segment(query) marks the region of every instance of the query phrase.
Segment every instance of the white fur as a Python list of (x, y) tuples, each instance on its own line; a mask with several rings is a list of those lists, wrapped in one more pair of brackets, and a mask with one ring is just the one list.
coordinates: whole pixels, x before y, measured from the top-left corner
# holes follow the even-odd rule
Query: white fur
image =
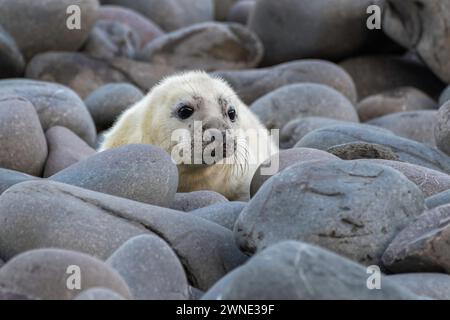
[[(209, 76), (206, 72), (193, 71), (176, 75), (166, 78), (152, 89), (143, 99), (127, 110), (120, 116), (115, 124), (105, 135), (104, 141), (100, 148), (101, 151), (127, 144), (150, 144), (158, 146), (171, 154), (173, 143), (169, 140), (174, 129), (184, 128), (184, 124), (172, 114), (175, 106), (181, 101), (193, 95), (201, 96), (207, 107), (207, 115), (213, 117), (220, 116), (219, 106), (216, 102), (218, 95), (225, 97), (235, 107), (238, 117), (236, 124), (241, 130), (253, 129), (260, 130), (259, 138), (268, 143), (271, 138), (268, 132), (259, 120), (241, 100), (226, 82), (221, 79)], [(249, 156), (258, 159), (258, 163), (248, 165), (244, 171), (236, 169), (236, 165), (215, 164), (208, 166), (200, 166), (179, 165), (180, 183), (178, 192), (187, 192), (199, 190), (212, 190), (220, 193), (230, 199), (248, 199), (251, 180), (259, 164), (278, 151), (277, 147), (272, 141), (270, 152), (262, 150), (255, 145), (248, 145)]]

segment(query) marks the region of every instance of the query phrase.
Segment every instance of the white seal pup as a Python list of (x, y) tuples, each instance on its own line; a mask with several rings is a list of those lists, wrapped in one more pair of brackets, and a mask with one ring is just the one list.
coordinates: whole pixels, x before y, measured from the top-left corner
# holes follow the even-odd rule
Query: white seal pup
[[(201, 71), (192, 71), (167, 77), (153, 87), (145, 97), (127, 110), (119, 117), (115, 124), (105, 135), (100, 151), (128, 144), (152, 144), (160, 147), (170, 154), (177, 164), (179, 172), (179, 192), (188, 192), (202, 190), (211, 190), (220, 193), (231, 200), (245, 200), (249, 198), (251, 180), (258, 166), (273, 154), (278, 152), (278, 145), (261, 122), (239, 98), (233, 90), (224, 80), (209, 75)], [(186, 133), (181, 139), (179, 132)], [(205, 142), (205, 136), (209, 137), (209, 141)], [(179, 161), (180, 156), (184, 161)]]

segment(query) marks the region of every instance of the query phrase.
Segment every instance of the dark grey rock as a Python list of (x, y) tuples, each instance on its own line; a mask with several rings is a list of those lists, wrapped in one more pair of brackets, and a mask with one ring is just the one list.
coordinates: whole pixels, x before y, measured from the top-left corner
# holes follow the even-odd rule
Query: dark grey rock
[[(76, 51), (81, 47), (87, 38), (91, 29), (95, 23), (98, 8), (99, 4), (97, 0), (49, 0), (39, 1), (17, 0), (0, 0), (0, 20), (2, 25), (12, 36), (27, 59), (38, 53), (55, 50), (56, 51)], [(67, 9), (72, 5), (77, 5), (81, 12), (81, 29), (72, 29), (68, 28), (67, 23), (73, 11), (68, 14)]]
[(178, 187), (178, 170), (169, 155), (163, 150), (155, 146), (141, 144), (143, 145), (127, 145), (117, 148), (107, 150), (96, 154), (65, 169), (50, 177), (54, 181), (65, 183), (100, 192), (160, 206), (168, 207), (172, 202)]
[(10, 187), (16, 184), (27, 181), (32, 180), (39, 179), (35, 177), (21, 172), (0, 168), (0, 195)]
[(394, 160), (398, 160), (399, 156), (389, 148), (378, 144), (362, 142), (351, 142), (343, 144), (334, 146), (327, 149), (327, 153), (328, 152), (344, 160), (369, 159), (377, 159)]
[(206, 291), (210, 286), (230, 271), (243, 263), (247, 259), (238, 249), (234, 241), (232, 232), (218, 225), (185, 213), (132, 201), (68, 185), (49, 181), (35, 182), (31, 181), (15, 185), (0, 196), (0, 258), (7, 260), (19, 253), (36, 248), (55, 247), (74, 250), (87, 253), (102, 259), (106, 259), (127, 240), (138, 235), (145, 234), (157, 235), (167, 242), (175, 252), (182, 263), (191, 285)]
[(305, 117), (291, 120), (283, 126), (280, 132), (280, 148), (287, 149), (291, 148), (308, 133), (317, 129), (333, 125), (346, 123), (347, 122), (330, 118), (322, 117)]
[(362, 122), (365, 122), (375, 118), (398, 112), (415, 111), (427, 109), (436, 109), (437, 105), (435, 101), (428, 96), (428, 95), (417, 89), (412, 87), (402, 87), (373, 95), (365, 98), (357, 104), (357, 111)]
[(282, 171), (292, 165), (302, 162), (312, 161), (316, 161), (339, 160), (336, 156), (324, 151), (316, 149), (304, 148), (294, 148), (292, 149), (282, 150), (278, 153), (274, 155), (259, 166), (254, 175), (252, 179), (250, 189), (250, 193), (252, 197), (257, 193), (260, 188), (272, 175), (264, 175), (261, 170), (270, 164), (278, 162), (278, 168), (277, 173)]
[(82, 100), (72, 90), (67, 87), (53, 83), (24, 79), (14, 79), (12, 80), (0, 80), (0, 99), (9, 95), (17, 95), (25, 98), (31, 102), (36, 109), (43, 129), (45, 131), (54, 126), (64, 126), (71, 130), (92, 146), (96, 138), (95, 125)]
[(450, 270), (450, 254), (448, 248), (448, 244), (450, 241), (450, 205), (443, 205), (425, 212), (398, 234), (392, 241), (382, 256), (382, 262), (387, 269), (395, 273), (416, 272), (441, 272), (448, 273)]
[(450, 15), (447, 14), (450, 10), (450, 3), (446, 1), (434, 0), (388, 0), (383, 17), (383, 29), (387, 35), (409, 50), (417, 52), (430, 69), (445, 82), (450, 82), (450, 63), (448, 60), (448, 55), (450, 51), (450, 45), (446, 39), (450, 36), (450, 32), (448, 28), (450, 24)]
[(25, 67), (25, 62), (22, 54), (18, 48), (16, 43), (13, 38), (4, 29), (0, 24), (0, 78), (10, 78), (22, 75), (24, 71)]
[[(8, 289), (14, 292), (39, 299), (50, 300), (69, 300), (74, 298), (81, 290), (85, 290), (92, 287), (103, 287), (108, 288), (126, 297), (130, 297), (130, 292), (126, 284), (119, 274), (109, 267), (103, 262), (86, 254), (73, 251), (58, 249), (40, 249), (29, 251), (16, 256), (7, 262), (0, 270), (0, 287)], [(79, 272), (81, 289), (71, 287), (75, 282), (71, 280), (71, 276), (76, 276), (76, 272)], [(77, 270), (70, 268), (72, 266), (76, 266)]]
[(434, 127), (437, 120), (437, 110), (419, 110), (421, 111), (398, 112), (370, 120), (367, 124), (378, 126), (389, 130), (395, 134), (402, 137), (420, 142), (430, 146), (436, 147), (434, 135)]
[(141, 235), (130, 239), (126, 242), (108, 258), (107, 263), (120, 274), (128, 285), (134, 299), (139, 300), (187, 300), (189, 295), (188, 292), (188, 282), (182, 265), (173, 251), (168, 244), (158, 237), (149, 235)]
[(436, 122), (434, 126), (434, 136), (437, 147), (442, 151), (449, 155), (450, 155), (450, 145), (449, 140), (450, 142), (450, 100), (440, 107), (436, 117)]
[(354, 124), (348, 124), (344, 125), (337, 125), (315, 130), (303, 137), (296, 145), (296, 147), (306, 147), (327, 150), (331, 147), (342, 144), (354, 142), (365, 142), (377, 144), (390, 148), (393, 152), (399, 156), (399, 160), (436, 170), (448, 173), (450, 172), (450, 158), (446, 155), (438, 150), (415, 141), (389, 134), (374, 127), (370, 128)]
[(429, 299), (446, 300), (450, 300), (450, 276), (446, 274), (438, 273), (410, 273), (408, 274), (399, 274), (387, 276), (385, 279), (387, 279), (394, 283), (407, 289), (419, 296), (425, 297)]
[(0, 167), (18, 171), (36, 176), (41, 176), (47, 156), (48, 150), (44, 133), (34, 107), (29, 101), (22, 97), (13, 95), (0, 95), (0, 144), (1, 148), (0, 157)]
[(125, 7), (112, 5), (102, 5), (98, 11), (98, 21), (113, 21), (121, 23), (126, 25), (132, 29), (138, 36), (141, 41), (142, 46), (146, 45), (146, 44), (164, 33), (162, 29), (152, 21), (135, 10), (129, 9)]
[(85, 100), (86, 106), (91, 114), (96, 125), (99, 130), (105, 130), (112, 126), (115, 121), (122, 112), (133, 105), (144, 97), (142, 91), (130, 83), (112, 83), (103, 86), (91, 93)]
[(56, 82), (65, 85), (73, 90), (83, 99), (100, 87), (106, 84), (114, 82), (128, 82), (128, 78), (118, 70), (110, 66), (108, 62), (93, 58), (81, 52), (48, 52), (37, 55), (31, 60), (27, 66), (25, 74), (26, 78)]
[(106, 60), (117, 56), (121, 56), (129, 58), (134, 58), (141, 47), (141, 40), (136, 32), (132, 28), (125, 24), (115, 21), (109, 21), (100, 20), (96, 24), (90, 34), (83, 51), (93, 57)]
[(359, 122), (359, 118), (353, 105), (344, 95), (330, 87), (324, 85), (311, 83), (304, 83), (300, 84), (294, 84), (282, 87), (271, 92), (255, 101), (250, 107), (251, 109), (268, 129), (280, 129), (292, 119), (313, 116), (319, 116), (333, 118), (339, 120), (354, 122)]
[(248, 27), (257, 33), (263, 42), (266, 51), (264, 61), (268, 65), (298, 59), (314, 57), (330, 60), (337, 60), (357, 54), (373, 42), (383, 33), (367, 28), (366, 23), (368, 16), (366, 12), (368, 7), (372, 4), (383, 5), (385, 1), (375, 0), (363, 0), (357, 1), (337, 0), (330, 6), (328, 0), (302, 1), (291, 0), (258, 0), (249, 18)]
[(199, 69), (209, 71), (224, 69), (238, 69), (251, 68), (257, 66), (261, 60), (263, 55), (263, 47), (258, 37), (249, 30), (239, 24), (233, 23), (206, 22), (177, 30), (159, 37), (147, 45), (139, 56), (140, 60), (155, 64), (165, 65), (179, 69)]
[(164, 1), (156, 0), (106, 0), (102, 3), (118, 5), (130, 8), (148, 17), (148, 18), (167, 31), (171, 31), (197, 23), (214, 20), (214, 8), (212, 0), (193, 0), (189, 1), (179, 0), (168, 0)]
[(73, 299), (74, 300), (125, 300), (122, 296), (115, 292), (105, 288), (98, 287), (94, 288), (91, 288), (86, 290), (82, 292)]
[(240, 214), (234, 229), (236, 240), (241, 249), (247, 252), (259, 251), (273, 244), (287, 239), (303, 241), (321, 246), (351, 259), (367, 265), (379, 263), (382, 254), (394, 236), (424, 210), (424, 198), (419, 188), (397, 171), (385, 166), (365, 163), (358, 160), (349, 161), (331, 160), (332, 161), (304, 162), (291, 166), (267, 181)]
[(305, 243), (293, 241), (285, 241), (267, 248), (251, 258), (247, 263), (231, 272), (211, 288), (201, 299), (206, 300), (289, 300), (322, 300), (359, 299), (363, 300), (412, 299), (420, 298), (387, 278), (389, 277), (381, 276), (381, 290), (370, 290), (367, 286), (368, 275), (365, 267), (321, 248)]
[(419, 62), (406, 59), (399, 56), (381, 55), (375, 56), (363, 56), (351, 58), (340, 63), (340, 66), (346, 70), (354, 80), (357, 90), (360, 99), (394, 89), (404, 87), (414, 87), (428, 94), (431, 98), (436, 99), (441, 93), (445, 86), (428, 68)]
[(66, 168), (74, 164), (95, 154), (97, 152), (88, 145), (75, 134), (65, 127), (55, 126), (46, 131), (46, 136), (49, 152), (45, 166), (43, 177), (49, 177)]
[(243, 209), (246, 205), (246, 202), (232, 201), (230, 202), (225, 202), (213, 204), (212, 205), (195, 210), (189, 212), (189, 214), (205, 219), (220, 225), (230, 230), (233, 230), (236, 221), (239, 215)]
[(357, 95), (355, 85), (352, 79), (346, 71), (335, 64), (327, 61), (319, 60), (300, 60), (265, 68), (241, 70), (219, 71), (215, 72), (215, 74), (225, 79), (232, 87), (238, 91), (240, 97), (245, 103), (250, 104), (269, 92), (286, 85), (297, 83), (315, 83), (327, 85), (335, 89), (343, 94), (354, 104), (357, 99)]
[(176, 193), (173, 201), (170, 207), (172, 209), (187, 212), (212, 205), (217, 203), (221, 203), (228, 202), (227, 198), (220, 194), (213, 191), (205, 190), (203, 191), (197, 191), (186, 193)]

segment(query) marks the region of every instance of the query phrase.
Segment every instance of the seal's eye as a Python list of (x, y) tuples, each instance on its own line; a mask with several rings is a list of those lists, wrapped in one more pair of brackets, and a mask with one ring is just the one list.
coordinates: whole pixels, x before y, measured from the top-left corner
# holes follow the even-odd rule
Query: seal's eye
[(234, 108), (230, 108), (228, 111), (228, 116), (233, 123), (236, 119), (236, 112)]
[(180, 107), (177, 112), (178, 117), (184, 120), (185, 119), (189, 118), (194, 113), (194, 109), (188, 106), (184, 105)]

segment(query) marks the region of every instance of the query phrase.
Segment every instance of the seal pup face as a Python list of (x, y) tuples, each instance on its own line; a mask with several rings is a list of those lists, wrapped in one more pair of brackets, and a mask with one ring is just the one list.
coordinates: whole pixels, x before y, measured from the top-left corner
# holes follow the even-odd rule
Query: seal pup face
[(202, 166), (224, 163), (227, 158), (231, 162), (245, 156), (246, 147), (238, 133), (240, 126), (240, 110), (246, 108), (228, 84), (220, 79), (209, 76), (206, 72), (195, 71), (173, 76), (165, 79), (160, 84), (153, 88), (150, 95), (152, 108), (156, 108), (157, 118), (163, 123), (157, 123), (159, 138), (159, 144), (169, 152), (183, 158), (183, 164)]

